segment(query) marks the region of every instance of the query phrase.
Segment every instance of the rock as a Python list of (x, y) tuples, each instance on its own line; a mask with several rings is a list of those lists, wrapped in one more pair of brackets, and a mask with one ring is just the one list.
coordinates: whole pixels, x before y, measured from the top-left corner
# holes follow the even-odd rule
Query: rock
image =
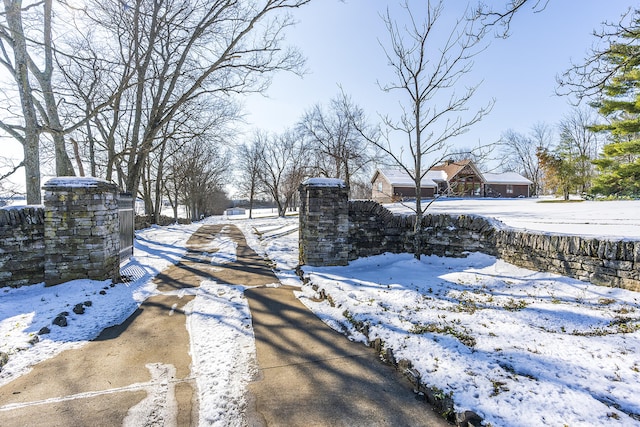
[(421, 383), (421, 376), (419, 372), (414, 368), (408, 368), (403, 371), (403, 372), (405, 376), (411, 383), (414, 387), (415, 390), (419, 390), (418, 389)]
[(92, 301), (89, 300), (84, 302), (84, 306), (89, 307), (93, 306), (92, 305)]
[(59, 315), (54, 319), (52, 323), (55, 325), (62, 327), (66, 327), (67, 325), (67, 320), (65, 316), (61, 315)]
[(106, 295), (106, 291), (104, 290), (102, 290), (98, 293), (101, 295)]
[(403, 371), (412, 368), (412, 363), (410, 360), (404, 359), (402, 359), (398, 361), (398, 369)]
[(383, 357), (386, 362), (394, 366), (396, 366), (397, 365), (396, 360), (391, 347), (385, 349)]
[(76, 304), (73, 309), (73, 311), (74, 313), (79, 315), (84, 314), (85, 310), (84, 305), (82, 304)]
[(468, 411), (460, 412), (456, 413), (456, 425), (460, 427), (472, 427), (481, 426), (482, 418), (474, 412), (467, 410)]
[(31, 337), (28, 342), (29, 344), (34, 345), (39, 342), (39, 336), (37, 335), (35, 335)]
[(38, 335), (43, 335), (51, 333), (50, 328), (49, 328), (45, 326), (38, 331)]
[(4, 352), (0, 352), (0, 372), (2, 368), (6, 363), (7, 363), (9, 359), (9, 355), (8, 354)]

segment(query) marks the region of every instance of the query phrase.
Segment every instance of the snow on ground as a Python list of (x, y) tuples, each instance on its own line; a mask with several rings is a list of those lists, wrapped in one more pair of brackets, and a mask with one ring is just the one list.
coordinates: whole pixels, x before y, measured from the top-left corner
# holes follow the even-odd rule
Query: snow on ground
[[(317, 268), (305, 266), (303, 270), (310, 281), (299, 294), (301, 301), (333, 328), (348, 335), (353, 340), (366, 342), (366, 338), (354, 326), (368, 325), (370, 341), (380, 337), (387, 347), (393, 348), (396, 359), (409, 359), (421, 375), (423, 382), (452, 396), (457, 410), (474, 410), (493, 426), (585, 425), (640, 425), (640, 402), (637, 398), (640, 386), (640, 293), (597, 286), (565, 277), (523, 269), (482, 254), (472, 254), (464, 259), (425, 257), (419, 262), (407, 254), (399, 255), (385, 254), (355, 261), (344, 267)], [(443, 200), (429, 207), (431, 211), (483, 214), (497, 218), (512, 226), (541, 231), (640, 238), (640, 202), (537, 203), (534, 199), (514, 200)], [(245, 233), (255, 229), (263, 238), (248, 236), (249, 243), (270, 258), (278, 267), (279, 277), (290, 277), (297, 263), (297, 234), (291, 233), (272, 241), (271, 236), (288, 227), (286, 220), (280, 219), (274, 222), (267, 220), (244, 224)], [(312, 284), (326, 290), (332, 301), (318, 302)]]
[[(366, 338), (354, 329), (356, 324), (368, 325), (370, 341), (380, 337), (398, 360), (408, 359), (420, 373), (424, 382), (452, 396), (457, 410), (474, 410), (493, 426), (588, 425), (640, 425), (640, 402), (637, 397), (640, 390), (640, 294), (619, 289), (604, 288), (559, 276), (522, 269), (483, 254), (471, 254), (467, 259), (450, 259), (433, 256), (417, 261), (410, 254), (398, 255), (387, 254), (353, 261), (348, 267), (315, 268), (304, 267), (305, 275), (329, 296), (332, 301), (316, 302), (317, 293), (306, 285), (300, 300), (336, 329), (346, 331), (352, 340), (367, 342)], [(635, 421), (626, 414), (635, 414), (639, 421)]]
[[(121, 272), (132, 280), (128, 283), (113, 285), (108, 281), (77, 280), (50, 287), (40, 284), (13, 289), (0, 288), (0, 351), (8, 354), (9, 360), (0, 372), (0, 385), (4, 385), (17, 376), (24, 374), (35, 364), (70, 348), (76, 348), (95, 337), (105, 328), (122, 323), (135, 311), (140, 304), (154, 292), (150, 280), (168, 265), (177, 263), (186, 251), (185, 243), (199, 225), (154, 227), (137, 233), (134, 255)], [(59, 314), (67, 312), (67, 327), (52, 326), (52, 322)], [(78, 304), (84, 305), (85, 314), (75, 314), (73, 308)], [(51, 329), (49, 334), (37, 335), (43, 326)], [(34, 345), (29, 343), (36, 339), (40, 340)]]
[[(131, 282), (114, 285), (109, 281), (78, 280), (51, 287), (41, 284), (14, 289), (0, 289), (0, 351), (9, 355), (8, 362), (0, 371), (0, 386), (29, 371), (32, 366), (67, 349), (79, 347), (97, 336), (105, 328), (122, 323), (149, 297), (159, 293), (151, 281), (162, 269), (178, 262), (185, 253), (187, 240), (203, 223), (176, 226), (154, 227), (136, 232), (134, 256), (122, 269), (122, 274), (128, 277)], [(199, 287), (168, 292), (179, 295), (195, 294), (195, 298), (184, 308), (188, 318), (188, 329), (191, 337), (192, 375), (196, 377), (199, 393), (200, 425), (222, 426), (240, 425), (246, 403), (245, 396), (246, 385), (255, 374), (255, 346), (248, 305), (243, 295), (244, 288), (221, 285), (213, 281), (204, 281)], [(215, 265), (235, 261), (237, 244), (226, 235), (224, 230), (200, 250), (213, 252), (210, 262)], [(68, 312), (66, 328), (52, 325), (52, 321), (62, 312)], [(85, 314), (75, 314), (71, 309), (77, 304), (85, 305)], [(37, 335), (42, 327), (51, 328), (50, 334)], [(39, 337), (39, 342), (34, 342), (34, 337)]]
[[(530, 230), (569, 234), (576, 233), (587, 236), (624, 237), (622, 238), (640, 239), (640, 200), (628, 201), (574, 201), (566, 203), (553, 199), (543, 198), (501, 199), (463, 199), (441, 198), (432, 203), (427, 210), (427, 213), (473, 214), (493, 217), (513, 227)], [(410, 208), (400, 203), (384, 205), (395, 213), (410, 213)]]
[[(302, 288), (298, 297), (332, 327), (349, 335), (351, 339), (363, 341), (365, 336), (355, 330), (354, 324), (368, 323), (370, 340), (380, 336), (398, 359), (410, 359), (426, 383), (452, 396), (458, 410), (473, 409), (494, 426), (529, 425), (639, 425), (640, 364), (640, 294), (617, 289), (599, 287), (564, 277), (525, 270), (478, 253), (461, 260), (426, 256), (419, 262), (408, 255), (387, 254), (353, 261), (348, 267), (303, 268), (311, 283)], [(0, 374), (0, 386), (28, 371), (29, 367), (68, 348), (77, 347), (98, 335), (103, 329), (126, 319), (143, 300), (157, 292), (150, 280), (165, 267), (178, 261), (185, 252), (187, 239), (202, 223), (183, 226), (155, 227), (137, 232), (134, 257), (122, 271), (133, 281), (111, 287), (111, 283), (82, 280), (47, 288), (42, 285), (0, 290), (0, 351), (10, 355)], [(248, 308), (240, 287), (232, 287), (205, 280), (194, 292), (196, 296), (187, 310), (194, 372), (200, 393), (201, 425), (241, 425), (246, 384), (255, 373), (255, 347)], [(587, 233), (592, 223), (595, 235), (604, 235), (604, 226), (615, 235), (636, 238), (635, 229), (640, 229), (640, 206), (635, 202), (588, 202), (565, 204), (539, 204), (526, 200), (438, 201), (429, 208), (494, 216), (508, 224), (533, 230), (560, 225), (562, 232)], [(294, 271), (298, 261), (297, 218), (262, 217), (252, 220), (229, 216), (206, 220), (240, 226), (251, 247), (271, 260), (282, 283), (302, 286)], [(210, 262), (219, 264), (235, 260), (235, 246), (223, 232), (212, 240), (209, 250), (218, 250)], [(325, 289), (335, 303), (313, 301), (312, 283)], [(53, 319), (62, 311), (69, 311), (67, 327), (50, 326)], [(40, 343), (29, 343), (43, 326), (49, 326), (52, 333), (40, 336)], [(90, 300), (84, 315), (75, 315), (70, 308)], [(209, 336), (219, 337), (214, 344)]]

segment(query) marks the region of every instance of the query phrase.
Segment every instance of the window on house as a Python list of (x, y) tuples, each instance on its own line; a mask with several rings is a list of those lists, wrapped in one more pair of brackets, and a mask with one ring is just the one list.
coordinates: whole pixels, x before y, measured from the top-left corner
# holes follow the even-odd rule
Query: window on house
[(511, 184), (507, 184), (506, 187), (506, 193), (509, 194), (513, 194), (514, 192), (513, 185)]
[(383, 183), (379, 182), (377, 185), (378, 192), (382, 192), (383, 190)]

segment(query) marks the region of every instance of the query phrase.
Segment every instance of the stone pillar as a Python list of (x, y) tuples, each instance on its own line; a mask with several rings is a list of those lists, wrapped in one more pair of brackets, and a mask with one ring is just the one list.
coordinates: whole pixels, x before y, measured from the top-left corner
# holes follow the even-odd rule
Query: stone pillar
[(44, 281), (46, 285), (50, 286), (77, 279), (119, 280), (119, 235), (117, 186), (106, 181), (97, 178), (59, 177), (49, 180), (44, 186), (45, 194), (44, 198), (45, 216), (44, 220), (45, 254)]
[(312, 266), (331, 266), (348, 264), (349, 247), (348, 237), (349, 231), (348, 202), (348, 189), (344, 181), (336, 179), (312, 178), (302, 183), (300, 187), (300, 195), (301, 205), (300, 209), (299, 248), (300, 263)]

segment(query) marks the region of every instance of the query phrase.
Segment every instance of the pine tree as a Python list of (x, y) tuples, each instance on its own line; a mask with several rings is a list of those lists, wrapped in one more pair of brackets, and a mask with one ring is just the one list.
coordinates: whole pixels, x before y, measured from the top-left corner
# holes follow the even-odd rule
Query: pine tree
[(601, 174), (594, 180), (591, 192), (596, 194), (639, 197), (640, 193), (640, 10), (636, 10), (632, 13), (629, 25), (618, 27), (617, 36), (604, 53), (603, 58), (613, 72), (611, 77), (603, 87), (603, 99), (595, 105), (601, 114), (609, 120), (609, 124), (594, 126), (594, 130), (610, 133), (611, 142), (604, 147), (601, 157), (593, 162)]

